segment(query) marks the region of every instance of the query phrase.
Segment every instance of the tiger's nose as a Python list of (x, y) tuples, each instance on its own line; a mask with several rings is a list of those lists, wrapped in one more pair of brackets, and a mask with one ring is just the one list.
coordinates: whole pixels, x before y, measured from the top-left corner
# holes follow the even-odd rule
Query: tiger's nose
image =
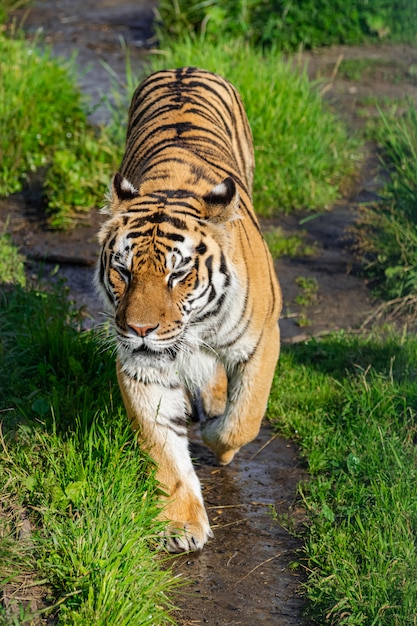
[(153, 331), (154, 330), (160, 325), (158, 324), (154, 326), (152, 325), (141, 325), (129, 324), (129, 328), (130, 328), (139, 336), (143, 338)]

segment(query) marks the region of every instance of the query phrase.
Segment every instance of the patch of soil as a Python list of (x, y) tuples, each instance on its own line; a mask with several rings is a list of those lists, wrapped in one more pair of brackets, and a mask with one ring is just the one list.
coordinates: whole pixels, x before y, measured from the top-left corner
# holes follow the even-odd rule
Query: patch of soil
[[(221, 468), (216, 466), (209, 450), (202, 446), (195, 426), (190, 433), (192, 449), (215, 536), (201, 553), (175, 557), (174, 570), (191, 581), (178, 598), (179, 610), (175, 616), (179, 624), (190, 626), (196, 624), (252, 626), (256, 624), (280, 626), (302, 625), (303, 598), (298, 594), (301, 574), (293, 572), (289, 566), (301, 544), (280, 521), (287, 520), (290, 527), (302, 525), (303, 512), (297, 505), (296, 486), (305, 476), (295, 445), (274, 436), (266, 423), (256, 440), (241, 450), (231, 466)], [(281, 325), (283, 343), (292, 343), (335, 330), (358, 328), (375, 305), (364, 280), (357, 275), (346, 228), (355, 222), (359, 204), (376, 198), (382, 180), (373, 145), (366, 148), (363, 168), (351, 197), (335, 204), (332, 209), (305, 222), (306, 213), (262, 221), (264, 228), (280, 226), (286, 236), (306, 230), (306, 239), (317, 247), (317, 254), (309, 258), (281, 259), (276, 262), (285, 304)], [(40, 29), (45, 41), (53, 46), (54, 53), (67, 57), (77, 51), (80, 68), (80, 86), (97, 106), (92, 121), (106, 121), (106, 109), (100, 105), (102, 95), (113, 88), (110, 75), (103, 65), (103, 60), (118, 76), (124, 76), (124, 52), (119, 39), (124, 37), (135, 64), (143, 62), (146, 47), (152, 44), (152, 9), (156, 2), (112, 0), (43, 0), (19, 15), (30, 34)], [(417, 90), (413, 67), (417, 64), (417, 51), (409, 46), (381, 46), (355, 48), (337, 47), (303, 55), (300, 63), (308, 62), (309, 76), (321, 79), (320, 88), (332, 107), (344, 117), (352, 129), (361, 128), (367, 115), (375, 114), (375, 97), (402, 99), (407, 95), (417, 100)], [(65, 234), (49, 230), (38, 199), (25, 192), (0, 201), (0, 223), (9, 220), (8, 229), (30, 262), (29, 271), (38, 275), (40, 258), (43, 272), (48, 276), (51, 269), (60, 266), (56, 276), (66, 279), (71, 295), (79, 306), (85, 306), (85, 328), (100, 321), (100, 311), (91, 286), (98, 249), (96, 237), (101, 217), (93, 212), (85, 225)], [(360, 81), (346, 78), (346, 73), (338, 75), (344, 59), (367, 60), (380, 70), (361, 75)], [(300, 292), (297, 277), (316, 280), (318, 287), (314, 300), (307, 306), (294, 302)], [(400, 70), (393, 80), (393, 60)]]

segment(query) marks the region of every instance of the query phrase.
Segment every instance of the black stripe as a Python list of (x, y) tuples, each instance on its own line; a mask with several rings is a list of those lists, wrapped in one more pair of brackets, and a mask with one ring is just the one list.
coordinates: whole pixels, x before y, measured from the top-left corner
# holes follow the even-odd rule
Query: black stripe
[[(211, 284), (208, 284), (204, 290), (194, 298), (190, 298), (188, 301), (189, 304), (193, 304), (197, 301), (203, 298), (211, 288)], [(200, 320), (200, 317), (198, 316), (195, 318)]]
[[(206, 253), (207, 249), (207, 247), (205, 243), (201, 241), (199, 245), (195, 248), (195, 250), (198, 254), (203, 255)], [(223, 252), (222, 255), (223, 257)]]
[(184, 221), (174, 217), (164, 212), (158, 212), (150, 215), (146, 218), (144, 218), (148, 223), (157, 224), (168, 223), (178, 229), (183, 230), (187, 229), (187, 225)]
[(173, 425), (180, 427), (185, 427), (187, 422), (187, 418), (185, 415), (181, 415), (173, 418), (169, 418), (170, 423)]
[(213, 272), (213, 255), (210, 255), (210, 256), (206, 258), (205, 263), (207, 269), (208, 275), (208, 279), (209, 283), (211, 283)]
[(211, 285), (211, 290), (208, 299), (207, 304), (215, 300), (217, 293), (213, 285)]
[(224, 251), (221, 251), (221, 255), (220, 266), (219, 271), (225, 276), (226, 280), (223, 288), (227, 288), (230, 284), (230, 275), (228, 270), (225, 256), (223, 252)]
[(101, 252), (100, 258), (99, 273), (99, 279), (101, 284), (104, 284), (104, 278), (106, 273), (105, 260), (106, 255), (105, 254), (104, 247)]
[[(145, 386), (160, 386), (159, 383), (151, 382), (153, 381), (144, 380), (136, 374), (131, 374), (124, 371), (123, 373), (131, 379), (136, 381)], [(179, 390), (183, 388), (181, 384), (176, 382), (168, 383), (163, 383), (163, 388), (172, 391)]]

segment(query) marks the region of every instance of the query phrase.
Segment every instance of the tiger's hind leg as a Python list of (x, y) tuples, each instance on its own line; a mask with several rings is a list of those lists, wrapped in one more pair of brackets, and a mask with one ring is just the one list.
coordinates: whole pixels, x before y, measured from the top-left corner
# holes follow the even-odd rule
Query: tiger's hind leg
[(199, 479), (194, 470), (188, 448), (186, 402), (182, 388), (175, 385), (165, 386), (161, 383), (151, 383), (133, 379), (122, 372), (118, 363), (117, 373), (120, 387), (126, 409), (133, 428), (138, 434), (138, 438), (144, 448), (156, 463), (156, 476), (165, 494), (160, 517), (168, 521), (165, 543), (166, 548), (171, 552), (191, 551), (201, 549), (212, 534), (203, 501)]
[(247, 362), (237, 364), (229, 376), (229, 380), (226, 409), (222, 415), (215, 419), (207, 421), (203, 428), (202, 435), (204, 442), (215, 452), (218, 462), (222, 465), (227, 465), (242, 446), (253, 440), (258, 434), (262, 419), (265, 413), (269, 394), (279, 353), (279, 328), (276, 323), (268, 333), (265, 328), (255, 352)]

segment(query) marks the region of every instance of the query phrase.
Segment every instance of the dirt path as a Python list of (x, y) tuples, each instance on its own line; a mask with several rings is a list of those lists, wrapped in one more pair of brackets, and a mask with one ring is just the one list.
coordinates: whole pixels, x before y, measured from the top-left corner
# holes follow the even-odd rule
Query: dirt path
[(301, 520), (303, 513), (295, 504), (295, 485), (305, 476), (298, 463), (296, 446), (274, 436), (269, 426), (265, 424), (257, 438), (239, 452), (232, 465), (226, 468), (217, 466), (210, 451), (200, 443), (197, 427), (191, 433), (191, 452), (196, 461), (214, 537), (201, 553), (184, 555), (178, 558), (174, 568), (194, 583), (186, 588), (179, 604), (181, 609), (176, 616), (179, 623), (185, 626), (208, 624), (212, 626), (229, 626), (261, 624), (265, 626), (295, 626), (303, 623), (301, 616), (303, 601), (298, 593), (299, 577), (287, 567), (295, 557), (294, 551), (299, 547), (299, 541), (293, 538), (276, 519), (291, 517), (294, 524)]
[[(181, 625), (203, 624), (227, 626), (239, 625), (292, 626), (303, 624), (302, 611), (303, 601), (297, 592), (301, 580), (288, 566), (300, 544), (278, 521), (289, 516), (296, 525), (302, 518), (302, 511), (296, 507), (296, 484), (305, 477), (294, 444), (275, 438), (266, 424), (257, 439), (241, 451), (230, 467), (217, 468), (209, 451), (201, 445), (196, 430), (191, 431), (192, 448), (215, 536), (200, 554), (184, 555), (175, 560), (174, 569), (193, 582), (178, 599), (177, 621)], [(358, 327), (372, 309), (373, 304), (365, 282), (355, 274), (355, 261), (349, 249), (346, 228), (354, 222), (359, 202), (373, 198), (380, 184), (376, 160), (368, 153), (361, 177), (351, 198), (303, 225), (308, 240), (317, 246), (317, 255), (312, 258), (280, 259), (276, 265), (282, 286), (285, 306), (281, 324), (283, 343), (291, 343), (336, 329)], [(25, 28), (31, 33), (41, 28), (46, 42), (52, 45), (55, 53), (68, 57), (77, 49), (81, 68), (80, 85), (96, 104), (111, 87), (110, 76), (103, 66), (103, 60), (119, 73), (124, 73), (124, 59), (120, 41), (121, 35), (129, 46), (134, 62), (140, 63), (152, 35), (150, 31), (152, 2), (124, 2), (120, 0), (45, 0), (36, 4), (25, 16)], [(405, 46), (375, 48), (336, 48), (308, 56), (311, 77), (324, 76), (326, 96), (355, 129), (363, 123), (362, 102), (369, 94), (396, 97), (409, 93), (416, 98), (416, 87), (406, 69), (417, 63), (416, 52)], [(36, 195), (18, 194), (6, 201), (0, 201), (0, 222), (10, 217), (9, 228), (22, 251), (32, 259), (47, 259), (44, 271), (59, 264), (58, 276), (66, 278), (72, 297), (85, 308), (85, 327), (100, 321), (98, 305), (91, 291), (91, 279), (98, 248), (95, 240), (100, 217), (92, 213), (90, 224), (65, 235), (48, 231)], [(365, 81), (355, 82), (336, 73), (342, 54), (344, 58), (366, 59), (381, 70)], [(296, 281), (299, 276), (317, 281), (318, 289), (314, 302), (309, 306), (296, 305), (295, 298), (300, 293)], [(300, 232), (300, 223), (304, 214), (263, 222), (264, 228), (279, 225), (287, 235)], [(94, 121), (105, 119), (106, 109), (99, 106), (93, 117)], [(300, 313), (310, 320), (308, 326), (300, 327)], [(393, 71), (403, 78), (399, 81), (391, 81)], [(33, 264), (30, 272), (37, 273), (37, 265)], [(379, 65), (368, 59), (379, 59)], [(384, 81), (381, 73), (387, 67)]]

